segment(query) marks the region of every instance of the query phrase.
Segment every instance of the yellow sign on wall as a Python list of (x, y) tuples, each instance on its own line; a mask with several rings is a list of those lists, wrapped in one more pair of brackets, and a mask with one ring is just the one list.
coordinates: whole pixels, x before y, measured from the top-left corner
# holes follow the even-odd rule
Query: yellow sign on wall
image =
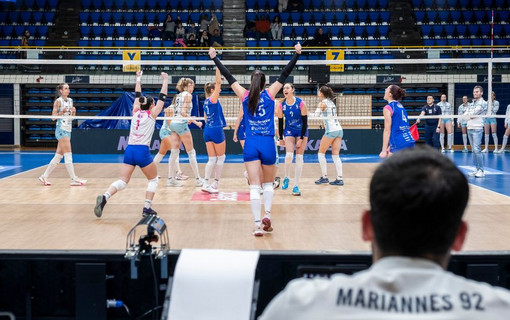
[[(131, 62), (140, 61), (141, 59), (141, 55), (140, 50), (124, 50), (123, 53), (123, 61), (127, 61)], [(123, 67), (123, 72), (135, 72), (140, 70), (141, 68), (140, 64), (124, 64)]]
[[(326, 60), (344, 60), (344, 51), (342, 50), (327, 50), (326, 53)], [(342, 64), (336, 64), (332, 65), (328, 65), (330, 66), (330, 71), (333, 72), (344, 72), (344, 65)]]

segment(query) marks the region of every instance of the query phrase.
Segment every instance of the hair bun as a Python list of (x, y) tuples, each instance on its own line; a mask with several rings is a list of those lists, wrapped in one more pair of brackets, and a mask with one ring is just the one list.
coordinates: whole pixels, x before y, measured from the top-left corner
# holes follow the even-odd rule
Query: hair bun
[(139, 102), (141, 105), (145, 105), (147, 102), (147, 98), (144, 96), (140, 97), (139, 98)]

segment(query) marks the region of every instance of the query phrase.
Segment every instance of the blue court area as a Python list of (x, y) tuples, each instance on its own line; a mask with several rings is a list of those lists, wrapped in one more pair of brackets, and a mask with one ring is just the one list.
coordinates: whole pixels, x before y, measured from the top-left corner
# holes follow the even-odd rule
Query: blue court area
[[(461, 170), (466, 174), (470, 183), (505, 195), (510, 196), (510, 154), (494, 154), (492, 153), (484, 154), (486, 176), (483, 178), (468, 177), (468, 173), (475, 170), (472, 153), (466, 153), (456, 152), (444, 154), (445, 156), (453, 160)], [(5, 178), (26, 171), (47, 165), (54, 155), (54, 152), (5, 151), (0, 152), (0, 178)], [(73, 161), (76, 163), (121, 163), (123, 159), (123, 154), (73, 154)], [(341, 155), (342, 163), (377, 163), (381, 161), (377, 155), (365, 155), (356, 154), (352, 155)], [(243, 163), (242, 155), (227, 155), (226, 163)], [(317, 163), (317, 154), (305, 154), (304, 159), (305, 163)], [(207, 162), (207, 155), (197, 155), (198, 162), (203, 163)], [(188, 162), (187, 155), (185, 152), (181, 152), (180, 159), (184, 163)], [(330, 154), (326, 154), (327, 162), (333, 163)], [(284, 163), (284, 155), (280, 152), (280, 163)], [(169, 154), (167, 154), (162, 162), (164, 163), (168, 162)]]

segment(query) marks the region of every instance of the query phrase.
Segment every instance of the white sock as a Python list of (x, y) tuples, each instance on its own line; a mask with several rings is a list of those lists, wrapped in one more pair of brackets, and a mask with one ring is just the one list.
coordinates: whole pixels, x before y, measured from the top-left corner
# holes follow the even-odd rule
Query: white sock
[(261, 189), (260, 185), (250, 185), (250, 200), (251, 208), (255, 223), (258, 225), (262, 224), (261, 223), (261, 214), (260, 210), (261, 210), (260, 189)]
[(502, 150), (504, 150), (506, 147), (508, 139), (508, 136), (504, 135), (503, 138), (501, 149)]
[(169, 171), (168, 176), (170, 178), (175, 179), (176, 160), (177, 158), (178, 160), (179, 150), (180, 149), (172, 149), (171, 151), (170, 158), (168, 163), (169, 167)]
[(274, 194), (273, 183), (263, 183), (262, 187), (263, 187), (264, 204), (264, 208), (266, 212), (271, 212), (271, 210)]
[(464, 149), (467, 149), (467, 134), (462, 134), (463, 143), (464, 145)]
[(63, 155), (57, 153), (56, 152), (54, 156), (48, 165), (43, 175), (41, 175), (45, 178), (49, 177), (49, 176), (54, 169), (55, 169), (62, 159), (63, 157)]
[(289, 177), (289, 169), (292, 163), (293, 159), (293, 152), (286, 152), (285, 158), (284, 171), (284, 177)]
[(163, 158), (164, 156), (165, 155), (158, 152), (153, 159), (153, 161), (155, 164), (159, 164)]
[(444, 148), (444, 136), (446, 135), (441, 133), (440, 136), (440, 142), (441, 150), (445, 149)]
[(447, 140), (448, 144), (448, 148), (451, 149), (453, 146), (453, 133), (449, 134), (448, 133)]
[(318, 160), (320, 165), (322, 176), (322, 177), (326, 177), (327, 175), (327, 164), (326, 160), (325, 155), (324, 153), (318, 153)]
[(112, 195), (108, 192), (106, 192), (102, 195), (104, 195), (106, 200), (108, 200), (111, 196)]
[(485, 134), (484, 139), (485, 137), (485, 149), (488, 149), (489, 141), (489, 134)]
[(196, 179), (200, 179), (196, 156), (196, 152), (194, 149), (188, 152), (188, 153), (190, 165), (194, 174)]
[(295, 174), (294, 182), (294, 186), (298, 186), (299, 185), (299, 181), (301, 177), (302, 172), (304, 163), (303, 156), (302, 154), (296, 154)]
[(341, 179), (342, 177), (342, 163), (340, 158), (339, 155), (332, 155), (333, 161), (334, 162), (337, 173), (337, 179)]
[(225, 154), (221, 156), (216, 157), (218, 158), (218, 159), (216, 163), (215, 172), (215, 180), (219, 180), (221, 176), (222, 171), (226, 156)]
[(145, 200), (144, 207), (147, 208), (147, 209), (151, 207), (151, 204), (152, 200), (146, 199)]
[(182, 172), (181, 168), (180, 167), (180, 155), (178, 154), (175, 160), (175, 170), (178, 172)]
[(74, 180), (76, 177), (74, 170), (74, 168), (72, 158), (72, 153), (70, 152), (68, 152), (64, 154), (64, 160), (66, 168), (71, 179)]
[(213, 170), (217, 162), (218, 157), (209, 157), (208, 161), (205, 168), (205, 181), (208, 182), (211, 176)]
[(494, 143), (494, 150), (498, 150), (498, 138), (496, 133), (492, 133), (492, 135)]

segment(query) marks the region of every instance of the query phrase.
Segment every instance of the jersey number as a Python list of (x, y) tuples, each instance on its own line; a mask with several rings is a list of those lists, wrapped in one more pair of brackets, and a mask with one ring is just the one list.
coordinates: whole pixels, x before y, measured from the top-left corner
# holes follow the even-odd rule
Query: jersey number
[(263, 117), (266, 113), (265, 109), (263, 108), (264, 106), (263, 104), (259, 104), (257, 114), (259, 117)]
[(403, 112), (402, 113), (402, 119), (405, 123), (406, 122), (408, 121)]

